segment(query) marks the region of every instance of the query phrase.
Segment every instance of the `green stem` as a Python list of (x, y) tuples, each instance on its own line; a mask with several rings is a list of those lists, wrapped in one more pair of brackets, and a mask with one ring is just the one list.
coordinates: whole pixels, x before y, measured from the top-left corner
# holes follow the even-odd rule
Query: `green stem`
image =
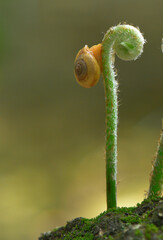
[(151, 174), (151, 178), (149, 190), (148, 197), (157, 196), (161, 196), (162, 192), (163, 184), (163, 123), (162, 126), (162, 130), (160, 135), (160, 139), (159, 139), (157, 151), (153, 166), (152, 172)]
[(143, 49), (144, 39), (142, 35), (137, 28), (133, 27), (129, 25), (119, 25), (108, 30), (104, 37), (102, 44), (102, 63), (104, 82), (105, 91), (106, 113), (106, 183), (107, 205), (107, 209), (112, 208), (117, 206), (117, 195), (116, 191), (117, 171), (117, 124), (118, 120), (117, 87), (117, 83), (115, 80), (114, 68), (113, 63), (113, 52), (117, 52), (116, 53), (120, 59), (127, 60), (132, 60), (137, 58), (141, 54)]

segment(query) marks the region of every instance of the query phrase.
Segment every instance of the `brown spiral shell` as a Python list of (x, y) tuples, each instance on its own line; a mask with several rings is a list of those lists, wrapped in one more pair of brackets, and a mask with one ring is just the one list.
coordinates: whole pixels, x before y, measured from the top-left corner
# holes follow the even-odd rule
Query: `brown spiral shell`
[(77, 55), (75, 61), (74, 72), (77, 82), (82, 86), (86, 88), (89, 88), (95, 85), (96, 85), (99, 80), (101, 72), (100, 67), (96, 59), (93, 54), (93, 52), (87, 47), (89, 46), (86, 46), (80, 50)]

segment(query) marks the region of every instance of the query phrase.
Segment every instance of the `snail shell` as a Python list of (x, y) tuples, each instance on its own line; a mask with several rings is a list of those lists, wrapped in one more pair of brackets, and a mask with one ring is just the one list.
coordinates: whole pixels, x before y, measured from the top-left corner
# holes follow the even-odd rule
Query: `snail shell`
[(86, 88), (89, 88), (95, 85), (96, 85), (99, 80), (101, 72), (100, 66), (99, 65), (93, 53), (88, 47), (89, 46), (85, 46), (84, 48), (79, 51), (76, 57), (75, 61), (74, 72), (77, 82), (82, 86)]

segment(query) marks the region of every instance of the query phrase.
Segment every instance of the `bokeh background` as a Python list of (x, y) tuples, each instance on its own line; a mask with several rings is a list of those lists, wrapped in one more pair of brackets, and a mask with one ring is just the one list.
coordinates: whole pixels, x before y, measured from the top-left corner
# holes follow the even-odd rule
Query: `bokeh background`
[(142, 55), (137, 61), (129, 62), (124, 62), (116, 58), (115, 64), (118, 73), (119, 89), (118, 173), (118, 206), (130, 206), (142, 201), (149, 185), (149, 174), (151, 170), (151, 164), (157, 144), (163, 115), (163, 55), (161, 51), (161, 47), (163, 16), (162, 12), (163, 6), (163, 0), (84, 0), (80, 1), (72, 0), (0, 0), (0, 7), (0, 239), (7, 240), (22, 240), (37, 239), (41, 232), (47, 231), (64, 224), (69, 220), (76, 217), (94, 217), (106, 209), (105, 188), (105, 112), (103, 83), (102, 78), (96, 87), (89, 89), (84, 89), (76, 83), (73, 73), (74, 58), (78, 50), (86, 44), (91, 46), (100, 42), (108, 28), (121, 22), (126, 22), (135, 26), (139, 26), (147, 41)]

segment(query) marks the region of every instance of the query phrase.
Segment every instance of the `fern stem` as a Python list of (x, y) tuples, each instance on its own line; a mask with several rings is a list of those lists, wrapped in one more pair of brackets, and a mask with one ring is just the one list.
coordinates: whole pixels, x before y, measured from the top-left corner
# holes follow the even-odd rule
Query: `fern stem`
[(163, 184), (163, 119), (162, 122), (162, 130), (160, 135), (160, 139), (159, 140), (156, 154), (154, 162), (153, 167), (151, 174), (151, 178), (149, 190), (148, 197), (157, 196), (161, 196), (162, 192)]
[(115, 77), (113, 62), (113, 53), (115, 52), (120, 59), (125, 60), (134, 60), (141, 54), (143, 49), (143, 45), (145, 41), (142, 35), (138, 29), (132, 26), (128, 25), (119, 25), (109, 29), (107, 33), (106, 33), (102, 42), (102, 67), (104, 82), (105, 93), (106, 113), (106, 185), (107, 205), (107, 209), (112, 208), (117, 206), (117, 192), (116, 188), (117, 176), (117, 129), (118, 115), (117, 92), (117, 83)]

